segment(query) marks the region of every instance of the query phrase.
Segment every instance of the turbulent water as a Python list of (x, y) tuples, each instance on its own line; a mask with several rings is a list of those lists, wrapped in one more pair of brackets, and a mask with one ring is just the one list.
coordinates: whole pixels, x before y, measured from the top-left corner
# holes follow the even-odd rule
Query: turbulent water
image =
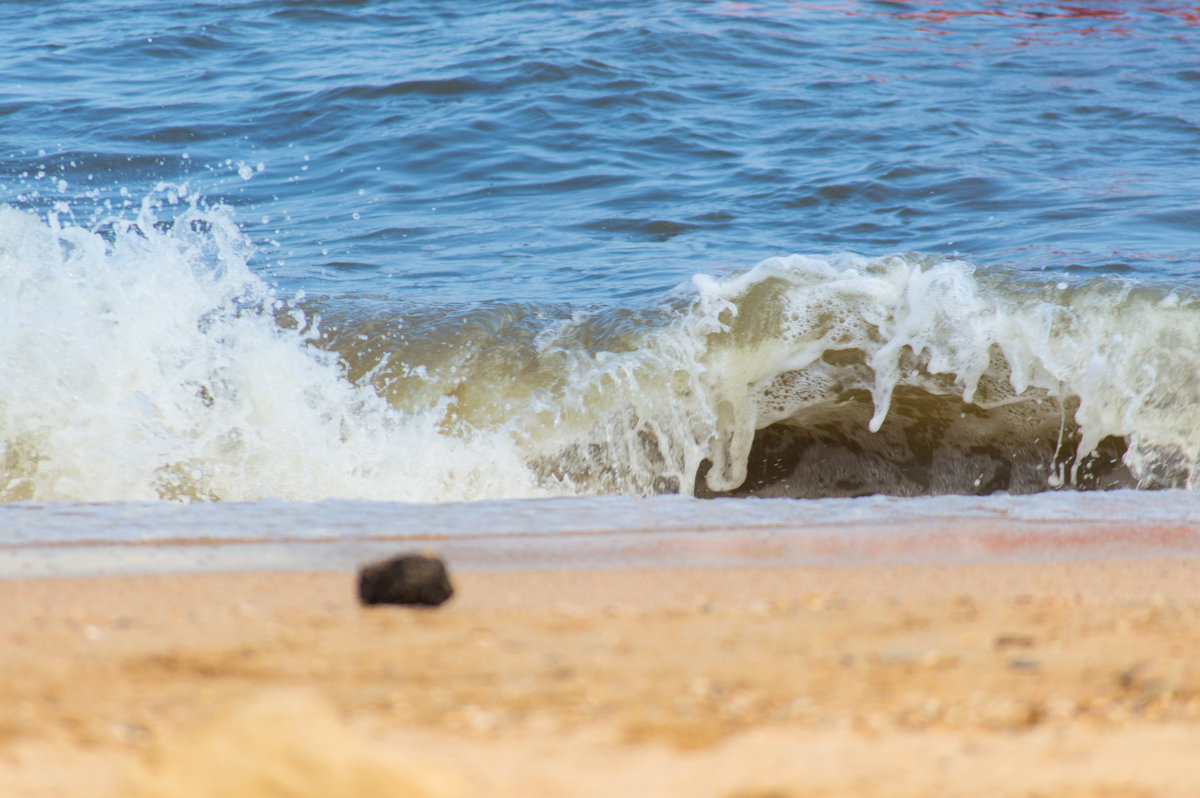
[(365, 498), (425, 502), (542, 496), (682, 494), (785, 497), (1021, 493), (1066, 489), (1200, 487), (1200, 7), (1138, 3), (881, 2), (604, 4), (549, 3), (245, 2), (0, 4), (0, 388), (0, 501), (75, 501)]

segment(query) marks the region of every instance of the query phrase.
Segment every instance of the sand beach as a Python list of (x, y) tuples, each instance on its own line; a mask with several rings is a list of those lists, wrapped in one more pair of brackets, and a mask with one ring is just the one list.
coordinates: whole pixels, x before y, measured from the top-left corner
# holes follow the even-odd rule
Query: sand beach
[(1200, 558), (1177, 556), (1052, 562), (520, 571), (454, 573), (455, 598), (437, 609), (358, 606), (354, 572), (237, 572), (0, 580), (0, 794), (16, 798), (150, 796), (639, 796), (742, 798), (974, 796), (1194, 796), (1200, 783), (1200, 603), (1196, 596)]
[[(802, 3), (117, 2), (4, 3), (0, 73), (0, 798), (1195, 798), (1200, 795), (1200, 130), (1198, 4), (808, 0)], [(431, 548), (447, 562), (456, 595), (437, 609), (360, 606), (357, 569), (381, 557)]]

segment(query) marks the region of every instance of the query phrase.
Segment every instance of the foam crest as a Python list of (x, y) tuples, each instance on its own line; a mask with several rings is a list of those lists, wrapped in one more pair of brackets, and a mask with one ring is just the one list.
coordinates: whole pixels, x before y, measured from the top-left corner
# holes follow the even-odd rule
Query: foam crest
[[(1064, 465), (1060, 450), (1065, 438), (1075, 440), (1069, 473), (1045, 474), (1048, 487), (1079, 477), (1078, 470), (1108, 437), (1125, 441), (1123, 463), (1139, 486), (1197, 486), (1200, 398), (1194, 377), (1200, 368), (1200, 311), (1194, 302), (1170, 292), (1102, 281), (1072, 286), (995, 273), (982, 280), (969, 263), (914, 257), (817, 259), (795, 256), (766, 261), (743, 275), (723, 282), (700, 280), (700, 313), (714, 314), (726, 329), (714, 338), (708, 356), (708, 380), (716, 403), (732, 407), (717, 433), (714, 465), (706, 480), (713, 490), (730, 490), (742, 485), (750, 435), (779, 421), (797, 428), (813, 421), (815, 408), (854, 404), (869, 395), (871, 413), (865, 425), (872, 434), (884, 431), (898, 391), (904, 391), (918, 414), (936, 416), (933, 397), (957, 398), (958, 412), (990, 414), (997, 452), (1010, 434), (1043, 444), (1047, 422), (1060, 415), (1056, 444), (1043, 466)], [(955, 439), (951, 433), (942, 448), (982, 446), (979, 440)]]
[[(309, 345), (310, 331), (299, 313), (285, 305), (246, 265), (251, 250), (226, 209), (192, 206), (166, 222), (155, 217), (160, 207), (148, 200), (136, 221), (108, 224), (108, 236), (6, 207), (0, 208), (0, 294), (8, 298), (0, 332), (0, 499), (76, 500), (317, 498), (331, 496), (440, 500), (539, 493), (515, 448), (500, 435), (469, 439), (440, 433), (437, 413), (398, 413), (372, 391), (347, 381), (335, 356)], [(277, 324), (276, 313), (294, 316), (290, 325)]]

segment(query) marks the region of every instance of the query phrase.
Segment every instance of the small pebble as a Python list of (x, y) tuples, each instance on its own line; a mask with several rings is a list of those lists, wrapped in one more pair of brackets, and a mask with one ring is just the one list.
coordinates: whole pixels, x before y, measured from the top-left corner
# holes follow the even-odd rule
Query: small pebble
[(405, 605), (437, 606), (448, 600), (454, 593), (444, 563), (435, 556), (420, 554), (416, 555), (403, 555), (363, 567), (360, 571), (358, 587), (360, 602), (365, 605), (390, 604)]

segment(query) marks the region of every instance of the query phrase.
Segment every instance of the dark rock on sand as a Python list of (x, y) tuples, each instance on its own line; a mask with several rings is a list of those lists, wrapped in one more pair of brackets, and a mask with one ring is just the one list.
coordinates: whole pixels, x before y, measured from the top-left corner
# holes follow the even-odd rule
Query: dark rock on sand
[(444, 563), (435, 556), (423, 555), (403, 555), (363, 567), (359, 574), (359, 598), (363, 605), (387, 604), (437, 606), (452, 597), (453, 591)]

